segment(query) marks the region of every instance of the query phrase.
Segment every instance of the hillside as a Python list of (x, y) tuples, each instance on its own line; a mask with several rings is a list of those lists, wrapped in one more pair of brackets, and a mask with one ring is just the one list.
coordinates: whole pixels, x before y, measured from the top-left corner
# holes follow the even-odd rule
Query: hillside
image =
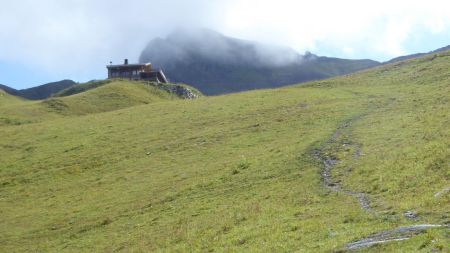
[(427, 55), (437, 53), (444, 52), (450, 50), (450, 45), (443, 47), (429, 52), (427, 53), (419, 53), (408, 55), (397, 57), (390, 60), (384, 63), (385, 64), (389, 64), (406, 60), (411, 59), (423, 57)]
[(313, 80), (322, 79), (338, 75), (346, 74), (378, 65), (378, 62), (370, 60), (352, 60), (324, 57), (319, 57), (313, 54), (300, 55), (292, 49), (261, 44), (254, 42), (231, 38), (210, 30), (177, 30), (170, 34), (164, 39), (159, 38), (152, 40), (142, 52), (139, 60), (141, 63), (150, 62), (155, 66), (161, 67), (172, 82), (179, 82), (186, 83), (198, 89), (206, 95), (214, 95), (255, 89), (272, 88)]
[(49, 83), (30, 88), (18, 90), (12, 88), (5, 85), (0, 85), (0, 89), (2, 89), (12, 95), (32, 100), (39, 100), (48, 98), (53, 95), (76, 84), (73, 80), (63, 80), (62, 81), (54, 82)]
[[(354, 74), (285, 88), (262, 90), (191, 100), (172, 99), (107, 112), (79, 115), (89, 91), (62, 98), (73, 110), (65, 112), (70, 116), (41, 119), (36, 123), (0, 126), (0, 199), (0, 252), (338, 252), (363, 247), (359, 252), (449, 252), (450, 154), (450, 114), (450, 51), (426, 57), (379, 67)], [(92, 94), (97, 100), (117, 100), (122, 92), (111, 97)], [(34, 109), (43, 105), (40, 101), (28, 105)], [(364, 248), (374, 241), (388, 241)]]
[(138, 105), (154, 103), (175, 99), (176, 96), (165, 91), (156, 88), (152, 86), (141, 83), (135, 83), (128, 81), (114, 81), (104, 85), (73, 95), (61, 97), (54, 97), (41, 102), (44, 104), (51, 110), (66, 115), (82, 115), (92, 113), (96, 113), (116, 110), (124, 108)]
[(0, 124), (21, 124), (37, 122), (47, 119), (51, 119), (111, 111), (117, 110), (133, 106), (155, 103), (181, 98), (175, 93), (169, 92), (159, 87), (139, 82), (132, 82), (124, 80), (107, 81), (91, 82), (83, 84), (78, 84), (60, 92), (57, 96), (40, 101), (28, 101), (15, 106), (9, 106), (1, 109)]

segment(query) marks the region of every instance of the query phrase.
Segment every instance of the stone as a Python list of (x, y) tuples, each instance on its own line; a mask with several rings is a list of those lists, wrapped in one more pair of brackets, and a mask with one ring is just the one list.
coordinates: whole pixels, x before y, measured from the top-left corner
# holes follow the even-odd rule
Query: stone
[(404, 216), (405, 217), (409, 219), (413, 219), (417, 218), (417, 214), (412, 211), (407, 211), (403, 214)]

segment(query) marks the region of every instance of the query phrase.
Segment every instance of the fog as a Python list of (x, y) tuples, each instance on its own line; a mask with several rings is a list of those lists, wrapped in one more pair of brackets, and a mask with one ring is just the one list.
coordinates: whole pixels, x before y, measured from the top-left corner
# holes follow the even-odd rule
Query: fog
[(224, 64), (239, 65), (247, 65), (267, 67), (273, 67), (286, 65), (294, 63), (301, 63), (303, 56), (291, 48), (269, 44), (229, 37), (212, 30), (204, 28), (196, 28), (178, 27), (165, 38), (157, 38), (151, 41), (143, 52), (139, 59), (141, 63), (150, 62), (160, 64), (167, 66), (172, 61), (187, 61), (192, 60), (192, 57), (200, 57), (208, 62)]

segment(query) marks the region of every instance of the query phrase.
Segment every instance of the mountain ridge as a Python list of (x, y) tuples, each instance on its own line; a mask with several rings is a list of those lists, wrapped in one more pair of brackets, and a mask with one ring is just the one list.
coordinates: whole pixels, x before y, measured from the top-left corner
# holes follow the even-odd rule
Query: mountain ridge
[(443, 52), (449, 50), (450, 50), (450, 45), (444, 47), (442, 47), (432, 51), (425, 53), (418, 53), (407, 55), (396, 57), (388, 61), (382, 63), (384, 64), (388, 64), (406, 60), (410, 59), (419, 58), (427, 55), (430, 54)]
[(29, 88), (23, 89), (18, 90), (13, 88), (6, 85), (0, 84), (0, 89), (1, 89), (10, 94), (16, 96), (31, 100), (38, 100), (45, 99), (55, 94), (76, 84), (77, 84), (74, 80), (65, 79), (64, 80), (53, 82), (47, 83)]

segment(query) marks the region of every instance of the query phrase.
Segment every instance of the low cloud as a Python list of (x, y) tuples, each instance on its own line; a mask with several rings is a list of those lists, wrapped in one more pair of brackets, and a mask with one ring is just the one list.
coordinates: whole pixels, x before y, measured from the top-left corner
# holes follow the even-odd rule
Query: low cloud
[(172, 60), (187, 61), (193, 60), (192, 57), (199, 57), (213, 63), (237, 65), (245, 65), (271, 67), (286, 65), (294, 63), (300, 63), (303, 57), (294, 50), (288, 47), (283, 47), (229, 37), (209, 29), (191, 28), (181, 27), (176, 29), (165, 38), (158, 38), (151, 41), (141, 55), (140, 62), (151, 62), (168, 66)]

